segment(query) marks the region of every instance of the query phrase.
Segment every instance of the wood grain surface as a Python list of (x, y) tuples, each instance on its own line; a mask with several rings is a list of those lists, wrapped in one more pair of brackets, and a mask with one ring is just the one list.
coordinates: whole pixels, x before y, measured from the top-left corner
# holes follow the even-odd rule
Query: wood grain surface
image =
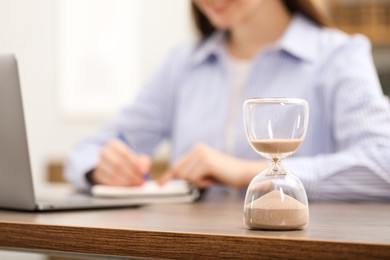
[(45, 252), (60, 252), (96, 255), (179, 259), (198, 258), (306, 258), (310, 257), (321, 258), (353, 258), (360, 259), (375, 258), (390, 259), (390, 203), (310, 203), (310, 224), (306, 229), (294, 231), (261, 231), (249, 230), (243, 223), (243, 196), (219, 193), (207, 195), (203, 201), (193, 204), (155, 205), (126, 209), (71, 211), (44, 213), (30, 213), (0, 210), (0, 247), (5, 249), (38, 250)]

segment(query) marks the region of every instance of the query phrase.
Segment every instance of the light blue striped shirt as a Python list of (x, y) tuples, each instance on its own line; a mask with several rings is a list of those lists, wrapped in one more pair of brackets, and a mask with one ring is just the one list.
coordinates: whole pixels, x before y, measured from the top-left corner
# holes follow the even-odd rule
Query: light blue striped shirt
[[(311, 200), (379, 200), (390, 199), (390, 115), (389, 102), (382, 92), (372, 60), (370, 42), (363, 36), (349, 36), (337, 30), (319, 27), (300, 15), (295, 15), (291, 23), (279, 41), (256, 56), (245, 84), (237, 98), (241, 104), (248, 98), (259, 97), (295, 97), (307, 100), (310, 107), (310, 121), (305, 141), (294, 155), (282, 163), (300, 178)], [(116, 137), (121, 132), (126, 132), (139, 152), (150, 154), (163, 139), (169, 139), (172, 145), (171, 162), (177, 159), (198, 143), (204, 143), (223, 152), (228, 121), (235, 122), (232, 154), (236, 157), (255, 160), (259, 158), (247, 141), (244, 130), (241, 107), (235, 118), (229, 118), (230, 94), (224, 47), (224, 34), (218, 31), (205, 41), (176, 48), (167, 58), (159, 70), (142, 89), (136, 99), (121, 111), (119, 115), (97, 134), (80, 143), (71, 155), (66, 166), (66, 177), (80, 189), (89, 187), (84, 174), (95, 167), (100, 150), (110, 138)]]

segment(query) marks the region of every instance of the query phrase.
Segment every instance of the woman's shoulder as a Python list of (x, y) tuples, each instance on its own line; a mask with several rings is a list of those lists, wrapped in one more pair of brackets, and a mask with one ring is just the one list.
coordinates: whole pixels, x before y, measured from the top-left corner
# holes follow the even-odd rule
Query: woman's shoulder
[(349, 55), (364, 50), (370, 50), (371, 46), (369, 41), (364, 35), (350, 35), (338, 29), (329, 27), (321, 26), (317, 24), (303, 15), (297, 14), (294, 17), (282, 38), (280, 39), (279, 44), (283, 50), (295, 57), (300, 61), (305, 61), (313, 62), (313, 65), (320, 66), (337, 56)]
[(318, 39), (318, 43), (319, 55), (323, 61), (328, 61), (335, 58), (342, 59), (343, 56), (357, 55), (361, 55), (363, 51), (366, 54), (371, 52), (371, 44), (369, 39), (365, 36), (361, 34), (348, 34), (338, 29), (334, 28), (324, 27), (326, 28), (321, 28)]
[(360, 83), (355, 83), (358, 81), (378, 86), (377, 76), (373, 60), (370, 40), (366, 36), (359, 34), (350, 35), (340, 30), (332, 28), (323, 28), (320, 33), (319, 42), (319, 50), (320, 59), (317, 64), (320, 70), (322, 75), (326, 80), (326, 82), (332, 83), (338, 82), (332, 86), (339, 88), (341, 82), (354, 81), (353, 86), (355, 90), (360, 87), (363, 89), (372, 91), (380, 88), (367, 88), (367, 86)]

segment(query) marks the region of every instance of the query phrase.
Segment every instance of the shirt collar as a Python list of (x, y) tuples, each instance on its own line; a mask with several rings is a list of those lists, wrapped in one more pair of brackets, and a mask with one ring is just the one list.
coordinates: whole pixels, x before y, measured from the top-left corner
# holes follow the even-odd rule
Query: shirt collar
[[(307, 18), (298, 13), (293, 16), (292, 20), (283, 34), (271, 49), (281, 49), (298, 58), (310, 62), (315, 60), (319, 55), (318, 39), (319, 35), (319, 30), (320, 28)], [(195, 48), (192, 60), (193, 65), (199, 64), (207, 60), (212, 57), (219, 57), (223, 51), (225, 39), (225, 32), (217, 30), (208, 38), (200, 42)]]
[(274, 46), (277, 48), (279, 48), (300, 59), (311, 62), (316, 60), (319, 55), (319, 48), (318, 41), (319, 37), (320, 27), (315, 24), (307, 18), (300, 14), (296, 14), (293, 18), (289, 25), (284, 33)]
[(202, 41), (195, 47), (194, 54), (192, 60), (193, 65), (196, 65), (201, 63), (214, 56), (215, 57), (219, 57), (222, 53), (223, 48), (225, 40), (225, 33), (222, 31), (217, 30), (209, 37)]

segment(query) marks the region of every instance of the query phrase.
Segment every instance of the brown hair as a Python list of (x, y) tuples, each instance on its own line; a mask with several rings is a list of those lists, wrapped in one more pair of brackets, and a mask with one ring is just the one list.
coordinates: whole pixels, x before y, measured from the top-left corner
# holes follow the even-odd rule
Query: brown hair
[[(331, 24), (322, 12), (318, 9), (317, 5), (312, 2), (314, 1), (304, 0), (280, 0), (290, 12), (294, 13), (298, 12), (302, 14), (318, 25), (323, 26), (330, 26)], [(192, 1), (192, 6), (191, 6), (194, 23), (196, 28), (199, 32), (202, 38), (206, 38), (212, 34), (215, 28), (210, 22), (206, 16), (202, 13), (196, 5)]]

